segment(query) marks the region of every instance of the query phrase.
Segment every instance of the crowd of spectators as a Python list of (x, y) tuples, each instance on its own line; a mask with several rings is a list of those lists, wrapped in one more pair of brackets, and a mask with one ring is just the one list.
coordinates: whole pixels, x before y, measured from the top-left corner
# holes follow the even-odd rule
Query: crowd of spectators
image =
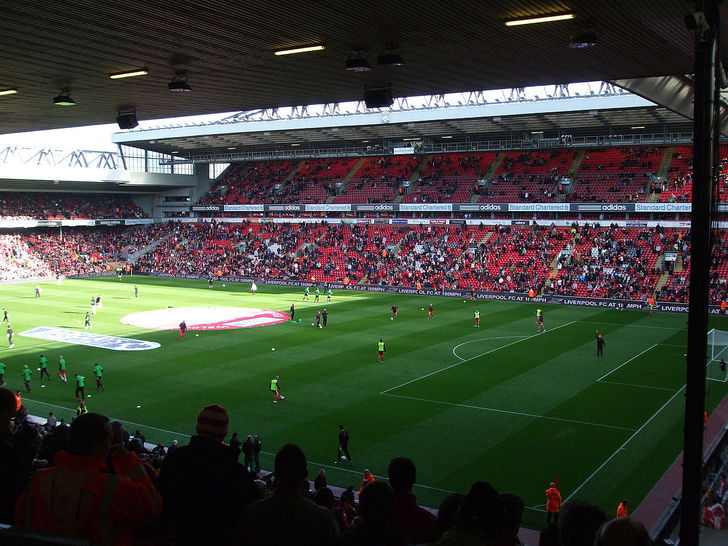
[[(393, 286), (547, 294), (642, 300), (653, 295), (662, 302), (687, 302), (690, 259), (690, 241), (688, 229), (623, 227), (575, 222), (571, 227), (536, 225), (391, 225), (340, 223), (307, 224), (303, 230), (299, 224), (244, 222), (238, 223), (206, 222), (197, 224), (172, 222), (144, 226), (50, 229), (0, 233), (0, 280), (61, 276), (102, 272), (152, 243), (158, 244), (133, 262), (134, 270), (149, 273), (243, 276), (261, 279), (300, 280)], [(711, 302), (718, 305), (728, 297), (728, 245), (722, 236), (716, 238), (712, 255)]]
[[(360, 489), (355, 493), (353, 484), (336, 496), (322, 471), (311, 484), (306, 456), (299, 446), (287, 443), (276, 452), (272, 474), (253, 471), (239, 463), (239, 442), (227, 442), (229, 417), (225, 409), (215, 403), (202, 408), (195, 423), (195, 433), (186, 445), (149, 446), (140, 430), (130, 435), (121, 423), (97, 413), (81, 413), (68, 425), (51, 414), (44, 425), (34, 423), (11, 390), (0, 386), (0, 484), (0, 523), (14, 524), (14, 535), (38, 538), (34, 533), (83, 539), (94, 545), (198, 546), (202, 544), (253, 546), (403, 546), (420, 544), (439, 545), (512, 546), (520, 545), (519, 535), (525, 502), (515, 493), (499, 492), (487, 482), (475, 481), (467, 492), (446, 495), (436, 513), (420, 507), (412, 490), (417, 481), (416, 463), (405, 457), (395, 457), (389, 462), (386, 482), (365, 470)], [(604, 546), (651, 544), (644, 526), (632, 518), (609, 519), (598, 507), (579, 501), (572, 501), (559, 508), (561, 518), (543, 529), (539, 544), (563, 546), (598, 544)]]
[(37, 193), (20, 193), (0, 192), (0, 219), (13, 220), (54, 220), (77, 219), (144, 218), (149, 216), (126, 195), (112, 194)]

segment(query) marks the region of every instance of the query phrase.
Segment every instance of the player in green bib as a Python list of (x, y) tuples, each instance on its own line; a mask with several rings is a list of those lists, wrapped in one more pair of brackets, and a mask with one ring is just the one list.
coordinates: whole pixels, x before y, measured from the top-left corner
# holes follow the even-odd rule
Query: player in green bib
[(306, 301), (310, 300), (309, 299), (309, 294), (310, 290), (309, 287), (305, 287), (304, 292), (303, 300)]
[(42, 380), (44, 376), (45, 375), (48, 379), (49, 383), (51, 381), (50, 374), (49, 376), (48, 369), (48, 365), (47, 358), (42, 354), (41, 353), (39, 361), (40, 369), (40, 379)]
[(6, 365), (4, 362), (0, 361), (0, 386), (4, 386), (5, 384), (4, 376), (6, 371)]
[(104, 370), (102, 366), (96, 362), (93, 368), (93, 373), (96, 379), (96, 390), (105, 390), (102, 378)]
[(314, 302), (319, 302), (320, 300), (320, 291), (317, 287), (314, 292), (314, 297), (315, 295)]
[(66, 362), (62, 355), (60, 355), (58, 359), (58, 362), (59, 376), (62, 382), (67, 383), (66, 368)]
[(477, 308), (474, 312), (474, 327), (479, 327), (480, 325), (480, 313), (478, 309)]
[(75, 394), (77, 400), (85, 400), (85, 377), (77, 373), (75, 376), (76, 381), (76, 385)]
[(32, 374), (32, 370), (27, 366), (29, 365), (24, 365), (21, 374), (23, 377), (24, 384), (27, 392), (30, 393), (31, 391), (30, 382)]
[(536, 315), (537, 329), (539, 333), (545, 332), (543, 313), (541, 309), (537, 309)]
[(333, 290), (329, 289), (327, 291), (327, 302), (331, 302), (332, 300), (332, 291)]
[(384, 344), (383, 339), (380, 338), (380, 339), (378, 343), (378, 361), (383, 363), (384, 359), (384, 355), (386, 351), (385, 342)]
[(282, 399), (281, 400), (285, 398), (284, 396), (280, 394), (279, 389), (278, 383), (279, 379), (279, 376), (274, 376), (276, 377), (271, 380), (270, 386), (270, 390), (274, 393), (273, 403), (277, 403), (278, 399)]

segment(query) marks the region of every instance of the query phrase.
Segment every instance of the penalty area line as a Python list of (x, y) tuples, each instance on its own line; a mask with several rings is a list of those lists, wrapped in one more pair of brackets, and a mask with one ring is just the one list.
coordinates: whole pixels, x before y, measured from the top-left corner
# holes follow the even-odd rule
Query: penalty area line
[(571, 321), (541, 333), (534, 334), (490, 350), (472, 357), (460, 360), (460, 361), (413, 379), (391, 388), (382, 391), (378, 394), (383, 395), (399, 388), (457, 366), (470, 361), (516, 344), (549, 333), (577, 322), (578, 321)]
[(623, 363), (609, 372), (605, 374), (595, 381), (599, 382), (624, 366), (629, 363), (636, 359), (645, 353), (653, 349), (660, 344), (654, 344)]
[(637, 430), (619, 447), (589, 476), (564, 500), (564, 503), (573, 497), (617, 455), (620, 451), (624, 450), (629, 443), (666, 407), (685, 389), (685, 385), (677, 391)]

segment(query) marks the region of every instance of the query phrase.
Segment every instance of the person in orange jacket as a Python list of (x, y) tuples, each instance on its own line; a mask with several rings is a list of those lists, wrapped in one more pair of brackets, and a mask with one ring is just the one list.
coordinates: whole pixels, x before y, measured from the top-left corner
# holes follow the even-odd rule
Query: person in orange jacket
[(365, 486), (376, 481), (375, 477), (368, 469), (364, 469), (362, 479), (358, 493), (360, 496)]
[[(97, 413), (86, 413), (78, 417), (71, 425), (69, 431), (69, 451), (59, 451), (54, 457), (55, 466), (38, 472), (15, 505), (15, 524), (36, 531), (81, 537), (96, 545), (128, 546), (132, 545), (132, 530), (159, 520), (162, 509), (161, 496), (152, 483), (136, 453), (128, 452), (121, 444), (120, 429), (114, 434), (109, 418)], [(113, 466), (113, 474), (107, 463), (109, 455)]]
[(628, 503), (628, 499), (623, 499), (617, 508), (616, 517), (618, 518), (627, 517), (629, 516)]
[(558, 516), (560, 509), (562, 500), (561, 495), (554, 482), (550, 482), (549, 489), (545, 490), (546, 499), (547, 521), (547, 525), (553, 519), (554, 523), (558, 523)]

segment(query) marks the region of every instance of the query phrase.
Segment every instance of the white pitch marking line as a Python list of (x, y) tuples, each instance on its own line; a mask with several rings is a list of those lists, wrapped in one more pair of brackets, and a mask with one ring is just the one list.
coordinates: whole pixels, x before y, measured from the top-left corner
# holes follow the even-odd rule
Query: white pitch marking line
[(576, 489), (566, 498), (564, 502), (568, 501), (570, 499), (579, 491), (621, 451), (625, 449), (628, 443), (633, 440), (664, 408), (679, 394), (684, 390), (685, 386), (683, 386), (670, 397), (646, 422), (638, 429), (618, 448)]
[(461, 360), (465, 360), (455, 353), (458, 348), (467, 344), (491, 340), (505, 339), (522, 338), (529, 337), (524, 335), (515, 335), (513, 336), (504, 336), (484, 338), (480, 338), (475, 340), (467, 341), (457, 345), (452, 349), (452, 353), (455, 357)]
[(388, 396), (417, 401), (479, 410), (520, 416), (541, 419), (572, 423), (628, 431), (633, 433), (635, 429), (599, 423), (562, 418), (500, 409), (488, 407), (447, 402), (443, 401), (419, 398), (393, 394), (385, 394)]
[(624, 366), (637, 358), (647, 352), (658, 346), (658, 344), (653, 344), (653, 345), (631, 358), (609, 372), (605, 374), (595, 381), (599, 382)]
[(672, 389), (654, 386), (638, 384), (627, 383), (611, 381), (600, 381), (602, 383), (627, 386), (645, 388), (672, 392), (674, 390)]
[(408, 381), (380, 392), (379, 394), (381, 395), (397, 389), (401, 387), (431, 376), (446, 370), (464, 363), (492, 353), (501, 349), (506, 348), (515, 344), (532, 339), (546, 333), (548, 333), (573, 324), (578, 321), (572, 321), (546, 331), (546, 332), (534, 334), (527, 337), (523, 338), (474, 356), (457, 362), (445, 367)]

